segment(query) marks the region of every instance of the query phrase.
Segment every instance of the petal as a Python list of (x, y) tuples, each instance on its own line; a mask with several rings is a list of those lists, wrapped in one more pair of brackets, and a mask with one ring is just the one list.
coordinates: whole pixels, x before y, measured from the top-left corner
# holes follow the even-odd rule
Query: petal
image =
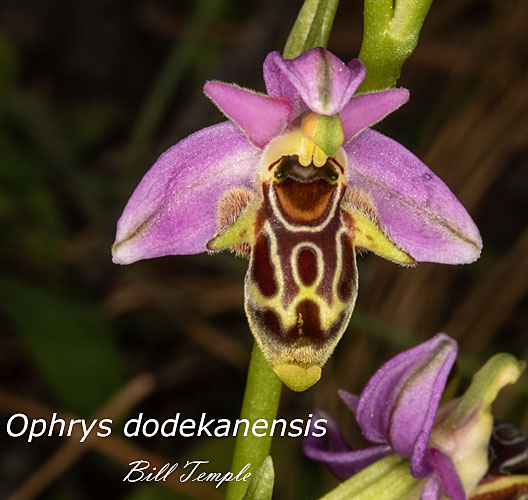
[(357, 412), (357, 408), (359, 403), (359, 397), (348, 392), (343, 390), (338, 390), (338, 394), (341, 399), (354, 414)]
[(344, 131), (345, 139), (345, 143), (366, 128), (373, 125), (408, 101), (409, 93), (406, 89), (401, 88), (399, 89), (393, 89), (370, 93), (363, 94), (353, 97), (339, 113)]
[(408, 150), (395, 141), (371, 129), (366, 129), (344, 147), (348, 160), (348, 182), (350, 188), (357, 188), (369, 194), (373, 200), (380, 220), (392, 241), (418, 261), (426, 261), (450, 264), (471, 263), (479, 257), (481, 248), (481, 239), (477, 228), (467, 212), (447, 186), (424, 164)]
[(233, 187), (242, 186), (255, 189), (255, 174), (261, 151), (250, 144), (244, 134), (232, 123), (225, 122), (194, 133), (172, 147), (161, 156), (146, 174), (130, 198), (117, 225), (117, 234), (113, 249), (114, 263), (129, 264), (138, 260), (168, 255), (201, 253), (206, 250), (205, 244), (216, 231), (216, 208), (218, 200), (225, 191)]
[(312, 459), (321, 462), (326, 463), (334, 475), (341, 479), (345, 479), (351, 476), (380, 459), (390, 454), (391, 450), (389, 446), (379, 446), (358, 450), (352, 450), (344, 439), (340, 430), (335, 420), (322, 412), (317, 412), (316, 418), (323, 418), (327, 420), (326, 428), (328, 433), (322, 437), (314, 437), (310, 431), (303, 443), (303, 449), (305, 454)]
[(426, 459), (427, 447), (441, 398), (450, 372), (456, 358), (457, 348), (456, 342), (444, 334), (439, 334), (426, 343), (431, 350), (426, 361), (415, 368), (411, 376), (402, 388), (401, 393), (396, 404), (391, 418), (392, 422), (390, 435), (390, 439), (393, 446), (400, 454), (411, 457), (411, 473), (416, 477), (424, 477), (431, 472), (429, 461)]
[(455, 467), (450, 458), (435, 448), (431, 448), (430, 453), (431, 459), (443, 489), (447, 496), (452, 500), (466, 500), (465, 492), (462, 483)]
[(250, 141), (258, 147), (263, 148), (275, 137), (285, 129), (294, 107), (293, 101), (285, 97), (273, 97), (260, 94), (237, 86), (224, 83), (211, 81), (206, 83), (204, 87), (204, 92), (220, 109), (227, 117), (238, 125), (247, 135)]
[(428, 478), (422, 491), (421, 500), (439, 500), (441, 491), (441, 485), (438, 479), (434, 475), (433, 477)]
[(309, 50), (292, 60), (284, 60), (278, 52), (273, 52), (268, 55), (264, 63), (264, 77), (268, 94), (274, 96), (287, 96), (296, 104), (294, 116), (298, 116), (308, 108), (316, 113), (326, 115), (333, 115), (339, 112), (348, 102), (364, 78), (365, 74), (365, 67), (362, 62), (356, 59), (352, 61), (347, 65), (331, 53), (320, 47)]
[(382, 366), (369, 381), (361, 394), (356, 414), (356, 418), (366, 438), (374, 442), (389, 443), (395, 452), (411, 460), (411, 472), (416, 477), (424, 477), (431, 472), (431, 466), (426, 457), (427, 445), (446, 380), (456, 356), (456, 342), (445, 334), (438, 334), (430, 340), (397, 355)]
[(346, 479), (350, 477), (392, 453), (391, 448), (387, 445), (380, 445), (359, 450), (343, 451), (344, 452), (332, 451), (326, 451), (322, 449), (317, 450), (315, 447), (309, 448), (305, 445), (304, 452), (311, 459), (325, 463), (333, 474), (337, 477), (342, 480)]

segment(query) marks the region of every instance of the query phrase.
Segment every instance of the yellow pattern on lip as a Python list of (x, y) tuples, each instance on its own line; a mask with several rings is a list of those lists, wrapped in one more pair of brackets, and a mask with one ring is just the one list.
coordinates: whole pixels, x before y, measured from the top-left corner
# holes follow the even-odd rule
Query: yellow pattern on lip
[(273, 367), (273, 369), (277, 375), (285, 385), (294, 391), (299, 392), (304, 391), (315, 384), (321, 378), (321, 368), (315, 365), (307, 368), (293, 364), (280, 364)]

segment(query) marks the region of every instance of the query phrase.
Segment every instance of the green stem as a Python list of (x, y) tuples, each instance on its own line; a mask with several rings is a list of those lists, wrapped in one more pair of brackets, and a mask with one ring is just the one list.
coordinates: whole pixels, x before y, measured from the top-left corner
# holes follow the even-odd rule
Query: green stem
[[(241, 414), (241, 418), (249, 420), (251, 428), (255, 421), (263, 419), (268, 422), (268, 427), (277, 414), (282, 384), (262, 354), (256, 342), (255, 342), (250, 363)], [(303, 52), (317, 46), (326, 47), (339, 0), (305, 0), (304, 4), (291, 31), (283, 52), (283, 58), (295, 58)], [(235, 475), (248, 464), (250, 464), (249, 472), (254, 473), (260, 467), (264, 460), (268, 456), (273, 436), (267, 435), (259, 438), (250, 432), (246, 435), (237, 435), (231, 470)], [(228, 484), (226, 500), (242, 500), (249, 484), (242, 481), (233, 481)]]
[(305, 0), (285, 45), (283, 56), (286, 59), (291, 59), (297, 57), (302, 53), (315, 47), (326, 47), (333, 23), (339, 0)]
[[(236, 475), (247, 463), (251, 464), (248, 472), (254, 473), (262, 463), (268, 454), (271, 446), (272, 436), (268, 435), (261, 437), (255, 436), (251, 430), (254, 422), (265, 418), (270, 428), (270, 422), (276, 417), (278, 408), (282, 384), (262, 354), (256, 342), (253, 347), (240, 419), (246, 419), (250, 422), (249, 431), (245, 437), (242, 432), (237, 435), (231, 470)], [(227, 489), (226, 500), (241, 500), (248, 486), (248, 482), (238, 481), (231, 481)]]
[(423, 23), (433, 0), (397, 0), (393, 8), (393, 0), (365, 0), (364, 7), (364, 35), (359, 57), (365, 64), (367, 68), (366, 77), (358, 92), (370, 92), (394, 87), (400, 75), (402, 66), (415, 49)]

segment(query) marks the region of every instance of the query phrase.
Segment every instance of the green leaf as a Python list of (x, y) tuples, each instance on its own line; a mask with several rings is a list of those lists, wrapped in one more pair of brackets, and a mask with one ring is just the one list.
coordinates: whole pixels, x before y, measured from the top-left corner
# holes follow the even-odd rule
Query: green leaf
[(409, 461), (396, 455), (390, 455), (377, 461), (345, 481), (319, 500), (346, 500), (350, 499), (361, 500), (398, 500), (419, 498), (419, 488), (423, 486), (424, 481), (410, 476)]
[(268, 455), (254, 475), (249, 484), (247, 491), (242, 500), (271, 500), (272, 498), (274, 481), (274, 471), (272, 458)]

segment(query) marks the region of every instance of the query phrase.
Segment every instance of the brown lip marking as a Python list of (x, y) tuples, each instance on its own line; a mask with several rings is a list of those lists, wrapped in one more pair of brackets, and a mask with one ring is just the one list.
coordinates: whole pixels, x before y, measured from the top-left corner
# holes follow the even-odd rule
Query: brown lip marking
[(318, 304), (311, 300), (305, 299), (298, 304), (296, 308), (296, 312), (298, 320), (296, 324), (290, 328), (288, 335), (292, 338), (296, 337), (309, 344), (313, 341), (324, 339), (325, 333), (321, 326), (320, 317), (320, 310)]
[(297, 261), (296, 263), (298, 271), (299, 276), (302, 282), (306, 286), (311, 286), (315, 281), (317, 277), (318, 273), (318, 268), (317, 257), (313, 249), (309, 247), (302, 247), (297, 256)]
[(255, 282), (264, 296), (269, 298), (274, 296), (278, 291), (278, 287), (275, 278), (275, 270), (271, 261), (269, 245), (267, 238), (261, 233), (258, 236), (254, 246), (251, 264), (251, 272), (253, 281)]
[(355, 251), (351, 240), (349, 236), (345, 234), (341, 235), (342, 253), (342, 272), (339, 280), (337, 289), (339, 298), (344, 302), (350, 301), (354, 293), (356, 276), (355, 275), (356, 271), (354, 263), (355, 255), (354, 256)]
[(275, 345), (278, 349), (280, 345), (285, 346), (291, 346), (295, 348), (301, 348), (305, 346), (311, 346), (324, 349), (325, 344), (335, 337), (342, 328), (346, 315), (345, 311), (341, 312), (332, 325), (326, 330), (322, 328), (320, 317), (320, 310), (318, 304), (311, 300), (307, 299), (302, 301), (296, 307), (297, 321), (294, 325), (286, 330), (283, 326), (280, 316), (277, 312), (269, 308), (262, 309), (257, 307), (250, 307), (249, 313), (260, 326), (265, 339)]

